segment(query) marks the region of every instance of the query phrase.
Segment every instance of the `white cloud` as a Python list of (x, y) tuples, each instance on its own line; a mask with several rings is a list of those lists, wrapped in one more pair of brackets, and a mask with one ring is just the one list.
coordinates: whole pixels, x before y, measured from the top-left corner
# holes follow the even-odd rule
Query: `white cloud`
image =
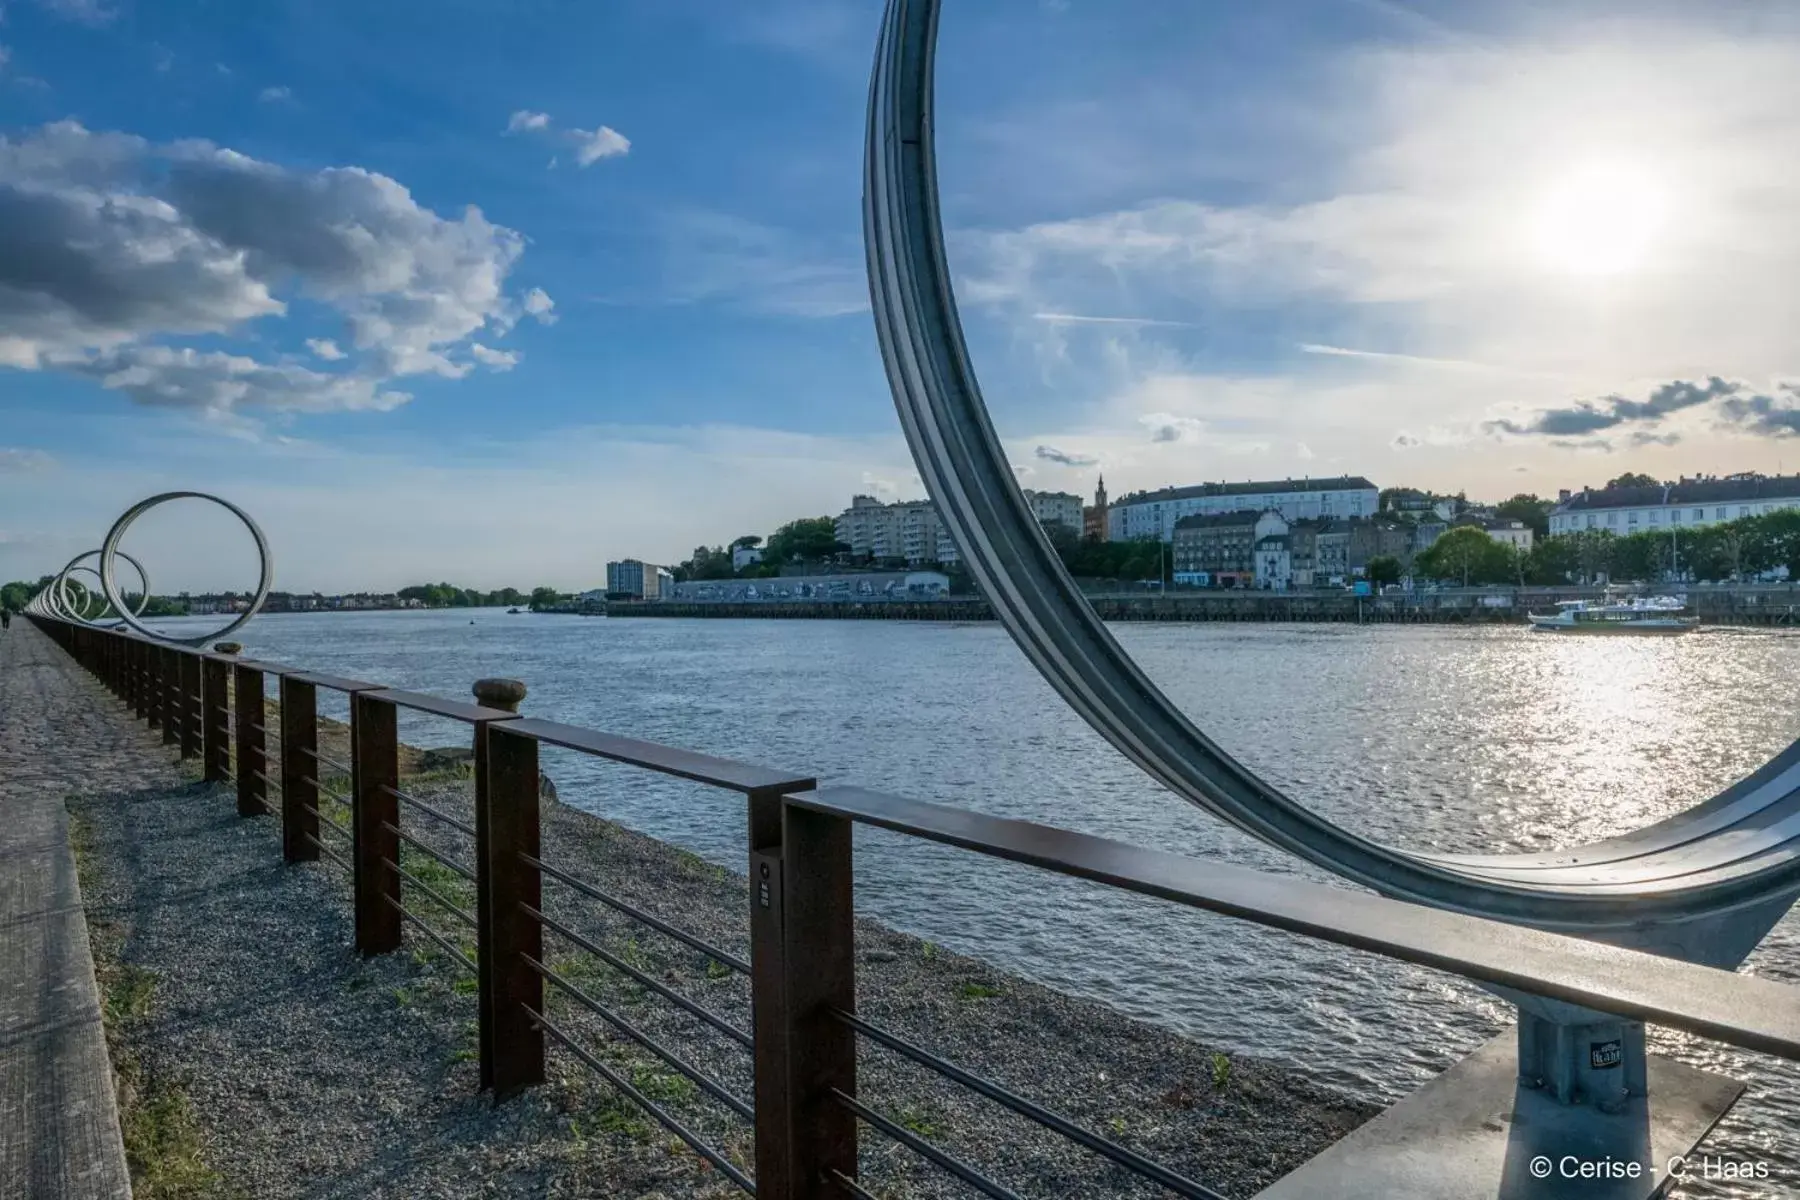
[(526, 292), (522, 302), (522, 307), (525, 314), (531, 316), (541, 324), (548, 325), (553, 324), (558, 320), (558, 316), (554, 311), (554, 301), (542, 288), (534, 287)]
[(471, 343), (469, 349), (472, 356), (476, 361), (496, 371), (507, 371), (516, 366), (520, 359), (519, 353), (496, 350), (479, 343)]
[(666, 215), (661, 232), (666, 246), (663, 301), (669, 303), (716, 302), (759, 313), (829, 318), (868, 310), (868, 284), (859, 246), (838, 243), (818, 234), (802, 234), (719, 212), (692, 209)]
[(0, 447), (0, 474), (12, 474), (35, 473), (45, 470), (54, 465), (54, 461), (47, 453), (36, 449), (7, 447)]
[[(505, 279), (525, 245), (520, 233), (491, 224), (472, 206), (449, 218), (417, 205), (407, 189), (391, 178), (354, 166), (295, 172), (203, 141), (154, 146), (130, 135), (92, 132), (73, 122), (59, 122), (14, 141), (0, 137), (0, 366), (63, 369), (102, 379), (143, 403), (188, 403), (215, 412), (242, 403), (296, 409), (393, 407), (388, 380), (418, 373), (458, 378), (472, 368), (449, 357), (485, 327), (502, 335), (524, 310), (544, 321), (553, 305), (538, 288), (517, 301), (505, 294)], [(283, 316), (288, 305), (277, 289), (333, 307), (344, 317), (358, 361), (348, 375), (325, 376), (221, 352), (196, 356), (152, 342), (183, 335), (235, 333), (260, 318)], [(308, 347), (328, 362), (348, 357), (337, 343), (316, 338)]]
[(4, 70), (10, 61), (11, 57), (11, 49), (4, 44), (0, 44), (0, 70)]
[(339, 361), (346, 357), (345, 353), (340, 349), (336, 342), (330, 339), (308, 338), (304, 343), (312, 353), (321, 359), (328, 361)]
[(285, 102), (292, 100), (292, 92), (290, 88), (285, 86), (270, 86), (262, 89), (258, 96), (259, 102), (267, 104)]
[(586, 167), (605, 158), (625, 155), (629, 152), (631, 144), (630, 140), (609, 126), (603, 125), (594, 130), (571, 129), (570, 135), (576, 145), (575, 156), (579, 166)]
[(118, 15), (119, 9), (106, 7), (97, 0), (37, 0), (41, 7), (65, 19), (97, 28), (110, 24)]
[(548, 113), (519, 110), (512, 113), (504, 133), (508, 135), (526, 131), (542, 131), (547, 129), (552, 121)]

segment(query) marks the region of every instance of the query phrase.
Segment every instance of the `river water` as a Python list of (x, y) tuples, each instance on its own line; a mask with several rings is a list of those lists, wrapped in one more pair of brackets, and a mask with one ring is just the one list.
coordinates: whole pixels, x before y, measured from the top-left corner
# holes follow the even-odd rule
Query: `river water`
[[(1720, 629), (1669, 639), (1555, 638), (1516, 628), (1125, 624), (1116, 632), (1136, 661), (1221, 745), (1318, 811), (1375, 839), (1440, 851), (1535, 850), (1590, 840), (1679, 811), (1753, 769), (1800, 734), (1792, 681), (1800, 667), (1800, 634)], [(1154, 785), (1070, 713), (995, 624), (614, 619), (456, 610), (418, 613), (266, 615), (240, 633), (248, 654), (458, 699), (485, 674), (525, 679), (530, 714), (907, 795), (1309, 878), (1327, 877), (1230, 829)], [(1393, 1101), (1507, 1026), (1510, 1010), (1459, 979), (877, 831), (858, 830), (859, 909), (953, 948), (1238, 1051), (1274, 1058), (1363, 1096)], [(730, 795), (552, 750), (544, 761), (564, 800), (743, 870), (744, 810)], [(1800, 1070), (1779, 1061), (1663, 1033), (1657, 1049), (1750, 1082), (1750, 1090), (1707, 1148), (1768, 1162), (1773, 1185), (1688, 1184), (1684, 1196), (1800, 1195)], [(1745, 969), (1800, 984), (1800, 919), (1790, 913)], [(424, 745), (464, 740), (451, 722), (404, 717), (402, 737)]]

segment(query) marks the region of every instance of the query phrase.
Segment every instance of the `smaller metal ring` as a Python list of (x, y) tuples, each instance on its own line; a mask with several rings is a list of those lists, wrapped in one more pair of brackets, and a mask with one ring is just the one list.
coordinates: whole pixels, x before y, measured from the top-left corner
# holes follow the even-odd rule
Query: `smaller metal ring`
[[(244, 510), (216, 495), (193, 491), (175, 491), (156, 495), (141, 501), (121, 515), (108, 533), (101, 549), (101, 579), (107, 598), (127, 626), (147, 637), (176, 644), (198, 646), (232, 633), (253, 618), (266, 600), (273, 582), (272, 559), (265, 536), (257, 524)], [(183, 638), (155, 631), (144, 625), (135, 614), (128, 612), (117, 589), (114, 560), (121, 553), (117, 547), (125, 532), (136, 519), (155, 506), (180, 498), (195, 498), (210, 501), (228, 510), (244, 524), (253, 538), (259, 558), (259, 581), (257, 591), (243, 614), (222, 628), (198, 636)]]

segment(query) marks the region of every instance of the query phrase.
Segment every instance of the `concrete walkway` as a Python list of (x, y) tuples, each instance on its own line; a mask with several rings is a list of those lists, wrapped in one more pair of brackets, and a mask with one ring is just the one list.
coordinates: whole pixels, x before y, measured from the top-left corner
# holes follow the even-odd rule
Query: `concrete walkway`
[(174, 778), (171, 756), (145, 731), (120, 717), (116, 700), (25, 619), (0, 636), (0, 1196), (50, 1200), (127, 1197), (131, 1194), (81, 895), (69, 839), (66, 795), (142, 787), (152, 780)]

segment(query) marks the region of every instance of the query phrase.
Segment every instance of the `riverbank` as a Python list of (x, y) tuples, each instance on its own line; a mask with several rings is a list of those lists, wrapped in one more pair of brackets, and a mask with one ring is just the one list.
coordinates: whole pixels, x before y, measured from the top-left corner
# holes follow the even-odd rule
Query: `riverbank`
[[(1578, 598), (1599, 599), (1604, 593), (1596, 589), (1492, 587), (1367, 596), (1347, 592), (1187, 591), (1139, 595), (1089, 595), (1088, 600), (1101, 620), (1113, 622), (1283, 622), (1373, 624), (1524, 624), (1527, 613), (1551, 610), (1559, 601)], [(974, 596), (924, 600), (611, 601), (581, 612), (585, 616), (685, 618), (946, 621), (993, 621), (993, 610), (984, 598)], [(1800, 626), (1800, 589), (1785, 584), (1696, 589), (1685, 595), (1702, 624), (1753, 626)]]
[[(283, 868), (273, 819), (237, 819), (230, 789), (188, 781), (137, 792), (100, 789), (69, 801), (81, 832), (83, 886), (105, 977), (125, 981), (112, 1030), (120, 1060), (134, 1064), (134, 1094), (154, 1101), (133, 1162), (162, 1164), (140, 1176), (138, 1196), (466, 1196), (546, 1196), (724, 1197), (736, 1190), (578, 1061), (553, 1050), (549, 1083), (495, 1110), (477, 1091), (473, 988), (448, 957), (421, 937), (401, 953), (362, 961), (352, 953), (347, 880), (332, 862)], [(1258, 1060), (1234, 1057), (867, 921), (859, 922), (859, 1009), (875, 1020), (1228, 1194), (1252, 1194), (1367, 1118), (1375, 1108)], [(875, 1106), (1027, 1192), (1071, 1196), (1154, 1195), (1067, 1142), (874, 1048), (864, 1047), (858, 1090)], [(747, 954), (745, 880), (691, 854), (555, 803), (544, 810), (545, 859), (736, 954)], [(750, 995), (742, 978), (682, 945), (552, 887), (544, 910), (643, 972), (745, 1028)], [(736, 1045), (588, 955), (558, 946), (549, 965), (740, 1095), (749, 1095), (749, 1057)], [(552, 1015), (610, 1066), (747, 1167), (749, 1128), (686, 1080), (579, 1008), (553, 1002)], [(959, 1195), (943, 1176), (872, 1133), (864, 1137), (863, 1173), (880, 1195), (897, 1198)], [(472, 786), (457, 767), (408, 777), (404, 788), (466, 821)], [(455, 903), (472, 904), (463, 881), (410, 851), (403, 865)], [(466, 862), (472, 847), (408, 819), (413, 833)], [(322, 721), (321, 751), (342, 752), (343, 726)], [(467, 936), (447, 917), (432, 923), (454, 942)], [(431, 906), (408, 885), (407, 906), (428, 915)]]

